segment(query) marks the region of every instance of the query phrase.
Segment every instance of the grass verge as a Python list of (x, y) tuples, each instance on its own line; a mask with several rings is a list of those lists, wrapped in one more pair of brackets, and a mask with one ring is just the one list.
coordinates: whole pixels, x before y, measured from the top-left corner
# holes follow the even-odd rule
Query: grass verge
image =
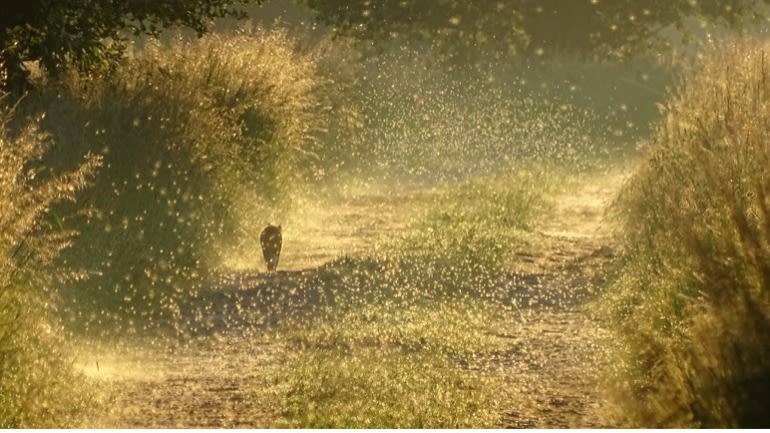
[(618, 277), (598, 305), (598, 312), (616, 333), (612, 348), (615, 369), (609, 372), (607, 385), (619, 423), (632, 426), (681, 427), (752, 427), (769, 425), (767, 389), (770, 376), (770, 221), (769, 182), (766, 173), (770, 163), (768, 123), (770, 112), (768, 46), (745, 41), (731, 43), (708, 55), (685, 74), (681, 84), (664, 108), (664, 121), (658, 126), (647, 161), (622, 191), (616, 207), (624, 224), (625, 259)]

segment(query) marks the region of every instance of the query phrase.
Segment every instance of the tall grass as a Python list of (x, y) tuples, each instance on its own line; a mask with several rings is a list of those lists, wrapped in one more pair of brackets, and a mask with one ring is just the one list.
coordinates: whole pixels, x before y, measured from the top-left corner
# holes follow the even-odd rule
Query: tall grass
[(768, 201), (770, 156), (770, 65), (767, 45), (738, 41), (706, 55), (698, 64), (688, 70), (677, 89), (663, 109), (664, 119), (650, 144), (650, 158), (624, 188), (616, 206), (624, 225), (626, 258), (616, 282), (603, 299), (600, 311), (618, 331), (616, 367), (609, 381), (621, 422), (637, 426), (747, 427), (768, 426), (770, 402), (766, 391), (770, 385), (770, 206)]
[(101, 322), (116, 319), (147, 323), (149, 318), (175, 319), (181, 303), (193, 296), (206, 278), (215, 271), (225, 256), (243, 242), (256, 242), (259, 227), (276, 216), (287, 192), (302, 182), (314, 159), (315, 137), (323, 128), (326, 109), (319, 94), (323, 83), (315, 72), (315, 59), (309, 54), (300, 54), (285, 32), (254, 29), (231, 35), (210, 35), (194, 41), (178, 41), (162, 47), (152, 44), (143, 47), (112, 74), (91, 76), (73, 74), (57, 82), (39, 83), (39, 90), (25, 102), (24, 111), (46, 113), (40, 127), (52, 135), (56, 145), (46, 154), (45, 163), (55, 168), (72, 166), (72, 156), (88, 152), (101, 155), (105, 165), (89, 193), (79, 197), (77, 205), (93, 209), (92, 218), (76, 227), (81, 233), (64, 255), (63, 262), (89, 272), (92, 277), (71, 283), (64, 292), (77, 321)]
[(15, 110), (4, 105), (0, 111), (0, 427), (9, 428), (78, 426), (87, 412), (94, 394), (73, 367), (71, 354), (56, 312), (58, 300), (57, 286), (67, 279), (76, 278), (78, 273), (52, 265), (57, 256), (74, 241), (75, 231), (59, 229), (59, 222), (69, 216), (53, 214), (52, 209), (58, 202), (73, 202), (78, 194), (93, 180), (101, 159), (93, 154), (86, 155), (74, 170), (61, 172), (52, 171), (40, 163), (51, 138), (39, 130), (36, 119), (27, 122), (22, 129), (12, 133), (8, 126)]

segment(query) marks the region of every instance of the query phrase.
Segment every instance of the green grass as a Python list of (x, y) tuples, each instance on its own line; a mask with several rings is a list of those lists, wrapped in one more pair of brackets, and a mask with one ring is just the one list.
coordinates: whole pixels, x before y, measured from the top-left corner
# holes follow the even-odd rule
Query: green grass
[(324, 306), (307, 318), (289, 322), (277, 335), (291, 347), (285, 367), (274, 379), (285, 399), (282, 427), (492, 427), (500, 424), (502, 402), (507, 394), (505, 375), (498, 362), (514, 352), (516, 340), (503, 336), (508, 308), (496, 296), (506, 257), (513, 252), (517, 238), (546, 204), (547, 185), (553, 180), (544, 172), (534, 169), (511, 175), (466, 183), (439, 193), (424, 218), (400, 236), (382, 241), (369, 256), (341, 258), (320, 268), (306, 282), (306, 290), (317, 290)]
[(307, 277), (306, 285), (318, 291), (326, 302), (337, 304), (338, 308), (426, 299), (467, 298), (493, 300), (501, 299), (500, 280), (519, 243), (520, 235), (528, 230), (534, 218), (549, 207), (547, 196), (554, 188), (556, 175), (541, 166), (522, 166), (508, 174), (461, 183), (436, 193), (424, 216), (401, 234), (379, 240), (370, 252), (358, 257), (342, 257), (323, 266)]
[(495, 401), (486, 388), (494, 385), (475, 375), (459, 372), (449, 367), (441, 360), (425, 354), (406, 354), (383, 348), (356, 349), (356, 356), (334, 351), (313, 352), (290, 364), (293, 374), (288, 379), (290, 388), (286, 427), (299, 428), (431, 428), (493, 427), (497, 417)]
[(285, 389), (286, 403), (282, 425), (291, 427), (382, 428), (493, 427), (499, 422), (501, 396), (505, 394), (504, 381), (497, 371), (482, 372), (469, 367), (496, 353), (510, 349), (511, 341), (493, 335), (493, 309), (485, 311), (479, 303), (471, 301), (466, 303), (443, 302), (438, 304), (363, 308), (339, 318), (334, 324), (318, 323), (307, 329), (296, 330), (288, 335), (290, 344), (295, 348), (286, 367), (275, 380)]
[(745, 41), (730, 43), (708, 55), (688, 71), (663, 110), (664, 117), (649, 146), (650, 157), (622, 191), (615, 208), (624, 226), (625, 257), (618, 277), (597, 306), (597, 311), (617, 333), (612, 344), (614, 369), (608, 372), (607, 389), (620, 424), (633, 426), (706, 427), (753, 427), (769, 425), (768, 406), (770, 328), (770, 208), (767, 169), (770, 165), (766, 124), (770, 116), (770, 88), (767, 46)]

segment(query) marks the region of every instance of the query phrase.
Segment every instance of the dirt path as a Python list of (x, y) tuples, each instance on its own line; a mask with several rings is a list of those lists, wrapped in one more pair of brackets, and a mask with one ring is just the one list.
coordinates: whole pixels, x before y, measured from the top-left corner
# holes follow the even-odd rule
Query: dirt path
[(576, 185), (567, 186), (558, 195), (551, 215), (543, 220), (518, 254), (518, 260), (511, 265), (513, 272), (508, 281), (513, 287), (519, 312), (511, 317), (511, 330), (525, 330), (518, 355), (513, 362), (512, 387), (519, 391), (513, 408), (504, 415), (505, 427), (561, 428), (566, 427), (607, 427), (609, 422), (602, 417), (601, 401), (596, 389), (598, 366), (601, 362), (601, 349), (597, 343), (603, 332), (583, 311), (583, 301), (591, 295), (594, 279), (601, 276), (603, 268), (609, 265), (614, 253), (610, 237), (610, 229), (605, 222), (605, 212), (627, 174), (617, 171), (579, 180)]
[[(281, 409), (273, 406), (280, 385), (269, 382), (270, 372), (278, 367), (285, 347), (255, 326), (239, 327), (245, 311), (263, 310), (258, 316), (265, 326), (284, 312), (283, 308), (301, 295), (302, 270), (323, 263), (343, 252), (351, 254), (365, 249), (382, 230), (401, 230), (418, 209), (408, 205), (425, 201), (421, 193), (352, 198), (332, 211), (317, 208), (303, 230), (314, 235), (305, 237), (302, 243), (287, 243), (282, 262), (288, 271), (277, 276), (241, 275), (225, 282), (224, 295), (214, 314), (198, 319), (200, 338), (192, 338), (183, 346), (143, 341), (107, 347), (94, 347), (84, 352), (81, 361), (84, 371), (94, 377), (112, 382), (109, 410), (93, 426), (107, 427), (272, 427)], [(502, 367), (510, 370), (511, 383), (505, 385), (516, 394), (501, 419), (501, 427), (597, 427), (605, 425), (594, 385), (600, 354), (595, 341), (602, 331), (582, 312), (581, 303), (589, 294), (591, 277), (613, 257), (607, 229), (602, 223), (603, 212), (625, 175), (619, 172), (594, 177), (567, 187), (557, 198), (553, 214), (543, 220), (521, 248), (506, 280), (516, 307), (509, 320), (510, 329), (501, 331), (519, 336), (517, 350)], [(271, 299), (271, 307), (265, 308), (264, 299)], [(339, 245), (332, 251), (327, 245)]]

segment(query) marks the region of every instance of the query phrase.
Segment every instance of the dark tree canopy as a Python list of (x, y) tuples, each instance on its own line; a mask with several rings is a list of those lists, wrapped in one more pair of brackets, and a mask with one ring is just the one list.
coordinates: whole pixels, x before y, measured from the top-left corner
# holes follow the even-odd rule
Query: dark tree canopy
[(123, 54), (125, 35), (156, 34), (164, 28), (176, 25), (192, 28), (200, 34), (206, 31), (209, 23), (214, 18), (240, 15), (237, 5), (247, 3), (251, 0), (5, 0), (0, 15), (0, 59), (2, 66), (2, 87), (18, 90), (25, 85), (27, 76), (23, 62), (38, 61), (47, 72), (54, 75), (65, 65), (72, 64), (86, 70), (114, 63)]
[(736, 27), (758, 17), (761, 9), (769, 0), (472, 0), (303, 0), (313, 9), (317, 11), (319, 20), (334, 27), (338, 33), (363, 39), (382, 40), (402, 36), (426, 40), (452, 57), (468, 53), (483, 53), (501, 56), (513, 53), (547, 54), (565, 51), (584, 56), (615, 57), (623, 58), (640, 49), (647, 49), (658, 41), (657, 35), (663, 29), (671, 27), (681, 28), (688, 17), (697, 17), (710, 22)]

